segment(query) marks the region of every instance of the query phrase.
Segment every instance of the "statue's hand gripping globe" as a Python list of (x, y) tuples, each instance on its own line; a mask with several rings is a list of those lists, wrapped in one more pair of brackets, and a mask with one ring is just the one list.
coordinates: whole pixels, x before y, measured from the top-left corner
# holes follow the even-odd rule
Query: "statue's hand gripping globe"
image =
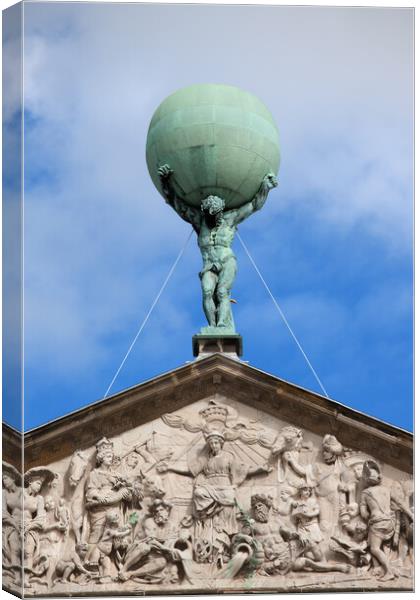
[(265, 175), (270, 172), (277, 175), (280, 163), (279, 134), (270, 112), (260, 100), (253, 95), (233, 86), (217, 84), (197, 84), (176, 91), (162, 102), (153, 115), (149, 128), (146, 147), (146, 157), (149, 173), (158, 191), (163, 195), (158, 168), (166, 164), (170, 166), (174, 173), (173, 182), (177, 195), (188, 204), (199, 208), (203, 199), (210, 195), (218, 196), (224, 199), (227, 208), (236, 208), (252, 200), (258, 190)]

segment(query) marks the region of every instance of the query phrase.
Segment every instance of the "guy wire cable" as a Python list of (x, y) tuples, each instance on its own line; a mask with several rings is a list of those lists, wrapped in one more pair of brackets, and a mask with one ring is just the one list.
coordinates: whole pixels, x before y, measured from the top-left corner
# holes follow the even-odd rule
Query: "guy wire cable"
[(138, 338), (142, 332), (146, 324), (162, 294), (178, 263), (183, 255), (194, 231), (192, 228), (186, 240), (186, 241), (177, 256), (162, 285), (156, 297), (153, 302), (129, 348), (106, 391), (103, 400), (108, 396), (109, 392), (126, 361)]
[(292, 329), (279, 305), (271, 291), (263, 276), (258, 268), (247, 247), (241, 237), (238, 231), (237, 236), (251, 263), (255, 269), (257, 273), (269, 295), (281, 317), (302, 354), (309, 367), (312, 372), (325, 396), (325, 397), (329, 398), (328, 394), (310, 361), (303, 349)]

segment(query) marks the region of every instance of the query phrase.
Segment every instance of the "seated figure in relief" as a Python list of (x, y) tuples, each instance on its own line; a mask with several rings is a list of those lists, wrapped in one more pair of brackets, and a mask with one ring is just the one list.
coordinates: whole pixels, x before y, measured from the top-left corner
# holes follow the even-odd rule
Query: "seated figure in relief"
[[(316, 543), (311, 541), (307, 529), (303, 532), (292, 530), (281, 521), (273, 517), (271, 511), (273, 504), (272, 497), (264, 494), (254, 494), (251, 499), (251, 516), (243, 515), (242, 519), (244, 524), (240, 533), (233, 537), (232, 557), (222, 573), (224, 578), (233, 578), (243, 567), (248, 570), (252, 570), (261, 575), (284, 575), (290, 571), (309, 571), (324, 572), (331, 571), (348, 572), (349, 566), (344, 564), (325, 562), (317, 552), (315, 557), (311, 551)], [(305, 512), (301, 504), (299, 508), (300, 512)]]
[(180, 558), (175, 546), (180, 537), (180, 528), (178, 524), (171, 521), (170, 516), (172, 505), (163, 499), (156, 499), (149, 508), (149, 514), (145, 520), (133, 543), (128, 547), (123, 564), (120, 569), (118, 577), (122, 582), (132, 578), (138, 581), (153, 582), (157, 583), (164, 581), (167, 577), (173, 583), (178, 580), (178, 572), (175, 562)]

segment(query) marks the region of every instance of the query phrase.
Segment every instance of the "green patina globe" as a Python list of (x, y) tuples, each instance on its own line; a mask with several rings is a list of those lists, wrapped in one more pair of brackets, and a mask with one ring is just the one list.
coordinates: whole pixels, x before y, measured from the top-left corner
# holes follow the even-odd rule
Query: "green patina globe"
[(229, 208), (238, 207), (251, 200), (258, 190), (264, 176), (269, 172), (278, 173), (280, 161), (279, 136), (276, 125), (268, 109), (257, 97), (234, 86), (215, 84), (197, 84), (176, 91), (164, 100), (154, 113), (149, 128), (146, 146), (146, 157), (149, 173), (157, 189), (162, 193), (158, 172), (160, 166), (167, 164), (174, 170), (174, 185), (178, 195), (190, 205), (199, 207), (203, 199), (210, 195), (222, 196)]

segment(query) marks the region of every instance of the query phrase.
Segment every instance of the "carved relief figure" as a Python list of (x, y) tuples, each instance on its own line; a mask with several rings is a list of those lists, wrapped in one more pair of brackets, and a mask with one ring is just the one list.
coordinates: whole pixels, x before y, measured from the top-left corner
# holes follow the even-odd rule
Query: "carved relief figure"
[(18, 577), (21, 566), (21, 549), (23, 540), (21, 520), (22, 516), (22, 477), (15, 467), (3, 461), (3, 468), (2, 479), (3, 487), (2, 510), (2, 535), (3, 544), (2, 548), (3, 560), (3, 570), (10, 570), (10, 575)]
[(71, 552), (69, 558), (60, 559), (57, 563), (55, 573), (56, 571), (56, 578), (54, 579), (54, 583), (61, 583), (74, 582), (79, 584), (86, 584), (92, 577), (92, 573), (85, 568), (84, 564), (89, 548), (87, 543), (76, 544), (75, 550)]
[(292, 559), (289, 541), (298, 539), (299, 535), (271, 518), (271, 510), (274, 502), (270, 495), (260, 494), (254, 494), (251, 498), (251, 519), (244, 513), (242, 517), (243, 525), (240, 533), (234, 536), (233, 541), (232, 559), (225, 568), (223, 576), (227, 578), (233, 577), (237, 574), (244, 564), (249, 568), (265, 575), (284, 574), (291, 569)]
[[(231, 560), (223, 571), (223, 577), (228, 578), (234, 577), (244, 565), (249, 569), (255, 570), (258, 574), (271, 575), (285, 575), (290, 571), (310, 571), (321, 572), (336, 571), (345, 573), (349, 571), (349, 566), (344, 564), (326, 562), (316, 547), (317, 542), (313, 541), (314, 535), (312, 530), (308, 536), (308, 529), (301, 527), (302, 531), (293, 531), (282, 522), (272, 518), (271, 511), (273, 502), (271, 497), (263, 494), (254, 494), (251, 499), (251, 517), (243, 516), (244, 525), (240, 533), (233, 538), (233, 555)], [(300, 501), (300, 507), (297, 502), (295, 508), (299, 515), (305, 513), (305, 520), (309, 517), (303, 507), (304, 501)], [(315, 512), (311, 506), (312, 513)], [(312, 542), (310, 537), (312, 533)]]
[(178, 580), (178, 571), (171, 563), (179, 558), (177, 552), (174, 548), (175, 544), (179, 538), (179, 525), (170, 520), (171, 504), (162, 499), (156, 499), (150, 507), (150, 514), (145, 520), (141, 531), (137, 534), (136, 538), (127, 551), (124, 562), (119, 572), (119, 579), (123, 581), (132, 578), (149, 582), (158, 582), (163, 580), (167, 574), (164, 569), (170, 567), (170, 580), (173, 582)]
[(330, 546), (331, 549), (338, 554), (345, 557), (353, 567), (367, 569), (371, 562), (371, 555), (368, 550), (368, 543), (367, 539), (368, 527), (363, 521), (357, 519), (352, 522), (344, 524), (343, 528), (346, 535), (340, 536), (332, 536)]
[(325, 571), (334, 571), (349, 572), (349, 565), (336, 564), (328, 562), (326, 560), (322, 544), (324, 538), (319, 526), (320, 508), (317, 500), (313, 495), (313, 488), (307, 484), (302, 484), (299, 489), (298, 495), (298, 499), (294, 504), (292, 510), (292, 518), (295, 522), (299, 538), (303, 544), (302, 555), (313, 560), (310, 565), (314, 570)]
[[(52, 580), (59, 557), (61, 553), (64, 538), (68, 531), (68, 512), (64, 505), (64, 500), (60, 501), (61, 505), (56, 506), (56, 502), (53, 496), (47, 495), (44, 500), (45, 518), (39, 537), (39, 548), (37, 566), (36, 572), (37, 580), (43, 582), (50, 588), (52, 584)], [(36, 580), (31, 577), (31, 581)]]
[(43, 467), (36, 467), (27, 471), (24, 477), (23, 514), (24, 540), (24, 550), (23, 555), (26, 584), (30, 585), (30, 575), (38, 575), (35, 569), (40, 558), (40, 534), (44, 529), (46, 522), (46, 515), (44, 499), (41, 493), (43, 486), (54, 480), (55, 473), (48, 469)]
[(303, 447), (303, 434), (301, 430), (292, 426), (287, 426), (282, 429), (272, 448), (272, 456), (278, 458), (278, 482), (283, 483), (296, 489), (299, 485), (307, 479), (307, 468), (300, 464), (300, 454)]
[(121, 550), (126, 548), (129, 545), (125, 538), (131, 534), (131, 527), (127, 526), (121, 527), (121, 516), (118, 511), (111, 509), (106, 514), (104, 528), (101, 536), (97, 544), (94, 548), (90, 555), (90, 560), (94, 565), (98, 565), (99, 574), (101, 583), (105, 583), (111, 579), (112, 571), (112, 565), (111, 554), (119, 553), (118, 557), (121, 561)]
[(266, 466), (253, 468), (239, 462), (233, 454), (223, 449), (224, 443), (224, 434), (217, 430), (211, 430), (205, 434), (206, 445), (205, 452), (194, 462), (190, 464), (188, 469), (183, 469), (163, 463), (157, 468), (161, 472), (168, 471), (195, 478), (193, 492), (193, 516), (195, 520), (195, 538), (207, 540), (216, 551), (216, 559), (220, 567), (223, 562), (223, 555), (228, 554), (231, 536), (238, 531), (235, 502), (235, 489), (249, 477), (261, 473), (268, 473), (271, 469)]
[(381, 581), (387, 581), (393, 579), (395, 575), (387, 555), (383, 550), (384, 543), (392, 539), (395, 532), (395, 521), (392, 514), (392, 500), (408, 517), (412, 517), (411, 511), (401, 503), (401, 499), (397, 497), (389, 487), (382, 483), (382, 477), (379, 465), (373, 459), (365, 462), (363, 469), (363, 476), (367, 487), (362, 491), (360, 503), (360, 514), (364, 520), (368, 522), (368, 540), (371, 554), (379, 563), (383, 571), (380, 575)]
[(89, 512), (89, 524), (90, 528), (88, 540), (89, 545), (88, 560), (94, 568), (100, 568), (96, 560), (98, 555), (97, 546), (102, 538), (106, 524), (107, 514), (110, 508), (120, 510), (121, 514), (124, 502), (129, 502), (132, 498), (132, 490), (129, 484), (118, 472), (113, 466), (114, 460), (113, 443), (104, 437), (96, 446), (96, 468), (92, 470), (87, 479), (85, 491), (85, 505)]
[(316, 484), (316, 493), (319, 505), (320, 513), (320, 528), (324, 535), (327, 541), (337, 529), (340, 507), (340, 500), (341, 482), (342, 474), (346, 469), (342, 459), (344, 455), (344, 448), (335, 436), (328, 434), (324, 436), (322, 443), (322, 463), (316, 463), (313, 468), (312, 476)]

